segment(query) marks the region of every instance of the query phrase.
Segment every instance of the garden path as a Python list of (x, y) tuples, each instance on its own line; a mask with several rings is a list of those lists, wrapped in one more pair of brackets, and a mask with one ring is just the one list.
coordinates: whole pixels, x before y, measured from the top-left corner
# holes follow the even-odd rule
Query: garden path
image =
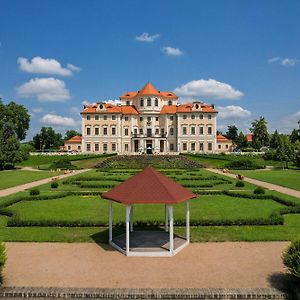
[[(9, 195), (35, 187), (48, 183), (52, 181), (52, 177), (50, 177), (48, 178), (43, 179), (36, 181), (35, 181), (28, 183), (9, 188), (1, 190), (0, 191), (0, 197), (8, 196)], [(63, 179), (72, 176), (77, 175), (90, 170), (91, 169), (81, 169), (83, 170), (78, 170), (73, 173), (60, 175), (53, 177), (58, 177), (59, 179)]]
[[(245, 176), (243, 180), (249, 183), (266, 188), (268, 189), (277, 191), (281, 193), (296, 197), (300, 198), (300, 191), (299, 191), (289, 188), (281, 186), (266, 182), (255, 179), (250, 178)], [(208, 168), (206, 169), (217, 174), (224, 175), (232, 178), (236, 178), (236, 174), (227, 173), (223, 173), (221, 170)]]
[(106, 244), (86, 243), (26, 243), (6, 243), (8, 259), (3, 273), (4, 277), (4, 287), (36, 287), (117, 288), (272, 288), (280, 288), (284, 283), (284, 276), (285, 270), (281, 260), (282, 251), (288, 246), (290, 242), (254, 242), (250, 243), (244, 242), (193, 243), (173, 257), (127, 257)]

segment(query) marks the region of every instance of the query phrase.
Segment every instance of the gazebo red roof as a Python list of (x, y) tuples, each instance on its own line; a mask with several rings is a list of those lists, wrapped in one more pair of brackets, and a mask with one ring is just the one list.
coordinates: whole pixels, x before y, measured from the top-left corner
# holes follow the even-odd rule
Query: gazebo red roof
[(165, 176), (151, 167), (146, 167), (145, 169), (107, 192), (102, 194), (102, 198), (111, 200), (125, 204), (173, 204), (183, 202), (197, 197), (197, 195)]

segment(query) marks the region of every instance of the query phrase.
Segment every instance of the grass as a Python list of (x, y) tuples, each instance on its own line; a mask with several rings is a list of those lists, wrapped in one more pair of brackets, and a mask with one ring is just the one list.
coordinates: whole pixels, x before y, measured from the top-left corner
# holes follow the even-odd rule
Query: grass
[(47, 178), (61, 174), (61, 172), (39, 171), (11, 170), (9, 171), (1, 171), (0, 174), (0, 190), (12, 187), (31, 182), (46, 178)]
[(290, 188), (295, 189), (300, 191), (300, 171), (294, 170), (289, 170), (276, 169), (272, 170), (262, 170), (264, 171), (256, 170), (242, 170), (236, 171), (233, 173), (238, 173), (251, 178), (271, 183)]

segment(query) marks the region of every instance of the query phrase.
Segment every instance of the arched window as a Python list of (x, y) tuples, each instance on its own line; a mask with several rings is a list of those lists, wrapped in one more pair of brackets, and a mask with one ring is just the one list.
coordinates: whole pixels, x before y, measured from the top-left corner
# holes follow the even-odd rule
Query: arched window
[(195, 108), (198, 109), (199, 107), (198, 103), (197, 105), (196, 103)]
[(130, 106), (130, 101), (126, 101), (126, 106)]
[(172, 105), (172, 101), (170, 99), (168, 102), (168, 105)]
[(158, 106), (158, 100), (159, 99), (155, 98), (155, 106)]
[(151, 106), (151, 98), (149, 98), (151, 97), (147, 98), (147, 106)]
[(144, 99), (142, 97), (140, 100), (140, 106), (144, 106)]

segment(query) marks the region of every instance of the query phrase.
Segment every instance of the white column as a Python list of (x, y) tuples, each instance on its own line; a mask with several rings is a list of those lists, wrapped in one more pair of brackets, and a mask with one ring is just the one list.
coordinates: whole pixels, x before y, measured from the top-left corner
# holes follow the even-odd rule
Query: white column
[(186, 201), (186, 239), (189, 243), (190, 241), (190, 214), (189, 201)]
[(165, 231), (168, 232), (168, 209), (166, 203), (165, 206)]
[(130, 214), (130, 205), (127, 205), (126, 208), (126, 255), (130, 254), (129, 253), (129, 249), (130, 243), (129, 244), (130, 236), (130, 228), (129, 224)]
[(133, 205), (131, 205), (130, 212), (130, 232), (133, 232)]
[(108, 205), (109, 203), (109, 241), (112, 241), (112, 202), (110, 199)]
[(170, 246), (170, 253), (173, 254), (174, 246), (174, 242), (173, 225), (173, 205), (170, 205), (168, 206), (169, 208), (170, 227), (169, 232)]

